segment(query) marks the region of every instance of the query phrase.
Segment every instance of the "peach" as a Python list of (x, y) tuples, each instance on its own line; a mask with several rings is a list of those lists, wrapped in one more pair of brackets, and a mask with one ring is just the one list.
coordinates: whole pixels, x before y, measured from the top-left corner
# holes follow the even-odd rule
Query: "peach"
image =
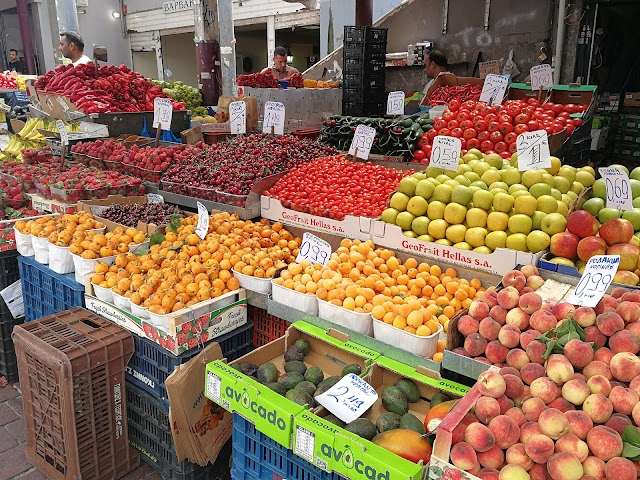
[(500, 406), (495, 398), (482, 396), (476, 402), (475, 408), (474, 412), (480, 422), (486, 425), (494, 418), (500, 415)]
[(640, 375), (640, 359), (634, 354), (627, 352), (621, 352), (615, 354), (610, 363), (611, 374), (618, 380), (624, 382), (629, 382), (636, 376)]
[(520, 427), (520, 442), (524, 444), (528, 438), (534, 435), (542, 435), (542, 431), (541, 431), (538, 423), (534, 421), (528, 421)]
[(633, 419), (636, 424), (636, 425), (640, 425), (640, 403), (636, 404), (636, 405), (632, 411), (632, 415)]
[(611, 384), (609, 380), (606, 376), (600, 375), (594, 375), (587, 380), (587, 384), (592, 394), (601, 394), (608, 397), (610, 392), (612, 388)]
[(531, 480), (553, 480), (549, 473), (548, 473), (546, 464), (534, 464), (532, 468), (528, 471)]
[(573, 377), (574, 371), (573, 366), (564, 355), (557, 354), (553, 354), (549, 356), (546, 364), (547, 376), (553, 381), (558, 384), (563, 384)]
[(518, 328), (522, 331), (526, 330), (529, 326), (529, 315), (518, 307), (513, 309), (509, 310), (506, 316), (506, 325), (512, 325)]
[(480, 453), (485, 452), (492, 448), (495, 444), (495, 437), (488, 427), (480, 423), (473, 423), (468, 425), (464, 435), (464, 441), (468, 443), (475, 451)]
[(500, 331), (498, 335), (498, 339), (502, 345), (508, 348), (514, 348), (518, 346), (520, 339), (520, 334), (521, 330), (517, 327), (513, 325), (507, 324), (502, 326)]
[(600, 332), (596, 325), (584, 328), (585, 334), (585, 342), (593, 342), (597, 347), (602, 347), (606, 344), (607, 340), (607, 336)]
[(640, 303), (640, 292), (636, 291), (631, 291), (625, 288), (619, 288), (615, 289), (621, 291), (620, 301), (623, 302), (629, 301), (635, 303)]
[(480, 295), (479, 300), (483, 302), (484, 303), (486, 303), (490, 310), (493, 306), (494, 306), (498, 304), (497, 299), (497, 291), (493, 289), (489, 289), (491, 290), (487, 290)]
[(526, 452), (524, 443), (516, 443), (508, 448), (505, 455), (507, 464), (514, 465), (518, 465), (527, 470), (531, 469), (534, 464), (533, 460), (528, 456)]
[[(488, 365), (492, 365), (492, 362), (487, 359), (486, 357), (480, 356), (479, 357), (475, 357), (474, 360)], [(499, 367), (503, 366), (502, 364), (498, 364), (500, 365), (496, 365)]]
[(529, 385), (535, 380), (540, 377), (544, 377), (546, 372), (543, 366), (537, 363), (528, 363), (521, 368), (520, 373), (522, 379), (525, 384)]
[(490, 317), (487, 317), (480, 321), (478, 328), (478, 333), (486, 339), (490, 341), (498, 339), (498, 334), (501, 328), (501, 325)]
[(577, 250), (577, 254), (579, 259), (586, 263), (592, 257), (598, 255), (605, 255), (607, 248), (607, 244), (604, 240), (599, 237), (595, 236), (589, 236), (591, 237), (584, 238), (578, 243)]
[(524, 312), (528, 314), (532, 314), (540, 309), (542, 305), (542, 297), (538, 294), (534, 292), (522, 294), (519, 299), (518, 305)]
[(617, 287), (612, 290), (611, 297), (618, 299), (622, 299), (621, 298), (625, 293), (629, 293), (631, 291), (625, 288)]
[(500, 469), (503, 465), (505, 460), (505, 456), (503, 450), (495, 446), (485, 452), (479, 453), (477, 455), (478, 461), (482, 467), (487, 468)]
[(550, 403), (552, 401), (557, 397), (560, 391), (558, 386), (550, 378), (546, 377), (540, 377), (532, 382), (530, 386), (530, 392), (533, 397), (542, 400), (544, 404)]
[(604, 461), (597, 457), (593, 456), (589, 456), (583, 463), (584, 474), (592, 477), (598, 480), (606, 480), (606, 476), (605, 471), (606, 465)]
[(606, 312), (601, 314), (596, 317), (596, 325), (600, 332), (606, 336), (610, 337), (616, 332), (624, 329), (625, 325), (624, 321), (621, 316), (614, 312)]
[(573, 404), (561, 397), (555, 399), (546, 406), (549, 408), (554, 408), (564, 413), (568, 411), (574, 410), (577, 408)]
[(450, 455), (451, 463), (458, 468), (462, 470), (471, 470), (478, 462), (477, 455), (473, 448), (467, 442), (461, 442), (454, 445), (451, 450)]
[(521, 295), (523, 295), (527, 293), (532, 293), (534, 291), (531, 287), (527, 286), (525, 286), (520, 292)]
[(540, 310), (533, 312), (529, 320), (530, 326), (534, 329), (542, 334), (548, 332), (556, 327), (558, 322), (555, 316), (550, 312), (546, 310)]
[(572, 380), (574, 379), (582, 381), (586, 383), (587, 382), (587, 378), (581, 373), (577, 372), (572, 376)]
[(572, 379), (563, 385), (562, 390), (562, 395), (564, 399), (570, 402), (574, 405), (582, 405), (586, 399), (591, 393), (590, 389), (586, 383), (580, 380)]
[(520, 429), (517, 423), (509, 417), (505, 415), (501, 415), (492, 419), (489, 424), (488, 427), (495, 437), (495, 445), (502, 449), (506, 449), (518, 442), (520, 435)]
[(539, 275), (539, 272), (536, 266), (531, 264), (521, 266), (520, 271), (526, 276), (524, 277), (528, 279), (532, 276)]
[(632, 379), (629, 385), (629, 389), (630, 388), (636, 392), (640, 397), (640, 376), (638, 376), (633, 379)]
[(536, 463), (542, 464), (547, 462), (549, 458), (554, 452), (554, 441), (545, 435), (531, 435), (524, 444), (526, 454)]
[(504, 394), (496, 399), (499, 405), (500, 405), (501, 415), (504, 415), (509, 409), (514, 407), (514, 402)]
[(452, 432), (452, 445), (463, 441), (465, 432), (468, 425), (475, 422), (479, 422), (476, 416), (468, 413), (462, 419), (454, 429)]
[(567, 452), (560, 452), (552, 455), (549, 459), (547, 465), (547, 469), (553, 480), (580, 480), (584, 473), (582, 465), (576, 456)]
[(513, 399), (514, 405), (520, 409), (522, 405), (527, 399), (532, 398), (530, 394), (530, 389), (528, 385), (525, 385), (523, 390), (523, 394), (520, 396)]
[(540, 332), (532, 328), (520, 333), (520, 344), (521, 348), (525, 350), (530, 343), (541, 335), (542, 335)]
[[(610, 380), (613, 378), (611, 370), (609, 366), (605, 363), (601, 361), (593, 361), (586, 365), (583, 369), (582, 373), (588, 379), (594, 376), (598, 375), (603, 376)], [(622, 355), (621, 353), (617, 355)]]
[(566, 302), (562, 302), (557, 304), (552, 307), (552, 312), (558, 321), (566, 319), (572, 318), (575, 312), (575, 306)]
[(607, 250), (607, 255), (619, 255), (620, 259), (618, 267), (619, 270), (634, 271), (636, 268), (640, 251), (637, 246), (627, 243), (612, 245)]
[(481, 395), (497, 398), (503, 395), (506, 390), (506, 384), (504, 379), (496, 369), (490, 369), (483, 372), (479, 375), (477, 382), (478, 388)]
[(499, 471), (495, 469), (491, 468), (483, 468), (475, 475), (482, 480), (499, 480)]
[(501, 290), (497, 293), (497, 297), (498, 305), (502, 307), (507, 310), (515, 308), (518, 304), (520, 297), (519, 291), (515, 287), (507, 286)]
[(606, 462), (612, 458), (618, 456), (622, 453), (623, 443), (620, 434), (614, 430), (608, 427), (601, 425), (597, 425), (587, 434), (587, 443), (592, 454), (597, 457)]
[(537, 421), (540, 415), (546, 408), (545, 403), (539, 398), (531, 398), (522, 403), (522, 409), (526, 419), (529, 421)]
[(519, 291), (525, 286), (526, 282), (526, 276), (520, 271), (516, 270), (512, 270), (505, 273), (502, 278), (502, 284), (506, 287), (511, 286), (515, 288)]
[(471, 316), (479, 322), (479, 321), (488, 316), (490, 310), (488, 305), (483, 302), (478, 300), (474, 300), (469, 306), (469, 315)]
[(514, 375), (518, 377), (519, 379), (520, 375), (519, 370), (514, 367), (510, 366), (505, 366), (507, 367), (502, 367), (499, 372), (503, 377), (506, 375)]
[(501, 325), (505, 325), (506, 319), (507, 310), (498, 305), (491, 307), (489, 316), (492, 318)]
[(633, 301), (621, 301), (616, 308), (616, 313), (622, 318), (625, 323), (630, 323), (637, 322), (640, 318), (640, 301), (635, 302)]
[(463, 349), (465, 348), (460, 347), (458, 347), (454, 349), (453, 348), (452, 353), (466, 357), (470, 357), (470, 356), (467, 351)]
[(596, 306), (595, 311), (597, 315), (604, 313), (608, 309), (612, 309), (614, 312), (618, 304), (618, 299), (611, 296), (605, 294), (601, 300)]
[(614, 413), (604, 425), (616, 431), (621, 435), (622, 435), (625, 426), (632, 425), (632, 420), (627, 415), (619, 413)]
[(640, 322), (634, 322), (626, 325), (625, 329), (630, 331), (636, 335), (636, 336), (640, 337)]
[(558, 439), (555, 445), (555, 452), (567, 452), (576, 456), (581, 463), (585, 461), (589, 454), (589, 449), (586, 443), (573, 434), (571, 433), (567, 433)]
[(592, 361), (594, 354), (593, 348), (589, 344), (578, 339), (573, 339), (566, 343), (564, 350), (564, 355), (574, 367), (580, 369), (582, 368)]
[(512, 407), (504, 414), (512, 420), (520, 427), (526, 423), (527, 423), (527, 421), (521, 409), (516, 407)]
[(526, 348), (526, 352), (531, 362), (543, 365), (546, 360), (542, 357), (546, 350), (546, 345), (542, 342), (538, 340), (533, 340), (535, 341), (530, 342)]
[(564, 413), (569, 423), (569, 432), (575, 435), (582, 440), (586, 439), (588, 433), (593, 427), (593, 423), (590, 417), (584, 412), (580, 410), (570, 411)]
[(527, 277), (527, 281), (526, 286), (530, 288), (534, 291), (538, 290), (540, 288), (544, 285), (544, 279), (538, 275), (535, 275), (528, 278)]
[(464, 345), (464, 349), (473, 357), (479, 356), (483, 354), (487, 346), (487, 341), (479, 333), (473, 333), (465, 338)]
[(469, 473), (472, 475), (476, 475), (481, 469), (481, 467), (479, 463), (476, 463), (473, 468), (465, 471)]
[(593, 360), (600, 361), (604, 362), (605, 364), (610, 365), (611, 358), (616, 354), (606, 347), (600, 347), (593, 355)]
[(505, 395), (509, 398), (513, 399), (518, 397), (522, 394), (524, 390), (524, 386), (522, 380), (518, 377), (514, 375), (508, 374), (503, 376), (506, 383), (506, 388)]
[(479, 321), (469, 315), (464, 315), (458, 320), (457, 325), (458, 331), (465, 337), (473, 333), (478, 333), (479, 327)]
[(640, 400), (639, 396), (634, 390), (620, 386), (614, 386), (612, 389), (608, 397), (612, 404), (615, 412), (630, 415), (632, 412), (635, 406)]
[(520, 466), (508, 464), (500, 471), (499, 480), (530, 480), (530, 477), (526, 470)]
[(487, 345), (485, 352), (486, 357), (492, 365), (502, 364), (506, 362), (507, 356), (509, 352), (509, 349), (501, 344), (498, 340), (491, 340)]
[(583, 411), (586, 412), (595, 424), (603, 424), (608, 420), (613, 412), (613, 404), (608, 398), (601, 394), (591, 394), (584, 402), (582, 406)]
[(509, 351), (506, 358), (506, 361), (508, 365), (513, 367), (518, 370), (519, 370), (524, 366), (530, 363), (529, 359), (525, 351), (518, 348), (516, 348)]
[(549, 408), (540, 413), (538, 420), (539, 425), (543, 434), (554, 440), (558, 439), (569, 431), (569, 422), (563, 412), (553, 408)]
[(626, 458), (618, 457), (614, 457), (607, 462), (605, 471), (607, 479), (616, 480), (636, 480), (637, 474), (636, 467), (632, 461)]
[(574, 315), (574, 319), (581, 327), (585, 328), (595, 324), (596, 318), (596, 314), (594, 308), (583, 306), (576, 309)]

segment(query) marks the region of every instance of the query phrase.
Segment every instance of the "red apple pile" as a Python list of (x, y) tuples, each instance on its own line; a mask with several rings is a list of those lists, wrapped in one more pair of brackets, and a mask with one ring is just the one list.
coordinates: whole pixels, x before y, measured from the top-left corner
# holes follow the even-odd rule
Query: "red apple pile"
[(566, 231), (554, 234), (551, 238), (550, 251), (554, 257), (551, 262), (576, 267), (581, 274), (587, 262), (594, 255), (620, 255), (620, 263), (613, 282), (635, 286), (640, 284), (640, 241), (634, 234), (634, 229), (631, 222), (623, 218), (610, 220), (602, 225), (587, 210), (578, 210), (568, 215)]

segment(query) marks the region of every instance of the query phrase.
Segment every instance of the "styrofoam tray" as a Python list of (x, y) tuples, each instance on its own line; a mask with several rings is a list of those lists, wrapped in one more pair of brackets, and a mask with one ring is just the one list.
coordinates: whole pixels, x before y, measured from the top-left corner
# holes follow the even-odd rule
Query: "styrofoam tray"
[(31, 241), (34, 253), (34, 258), (37, 262), (45, 265), (49, 263), (49, 243), (47, 237), (43, 237), (31, 236)]
[(432, 358), (436, 351), (439, 336), (442, 330), (442, 325), (439, 325), (439, 330), (431, 335), (426, 337), (413, 334), (395, 327), (380, 320), (373, 319), (373, 326), (374, 338), (382, 342), (393, 346), (425, 358)]
[(240, 286), (250, 291), (265, 294), (271, 294), (271, 278), (259, 278), (242, 274), (237, 272), (234, 269), (233, 274), (238, 280)]
[(32, 236), (28, 234), (23, 234), (14, 226), (13, 228), (15, 236), (16, 242), (16, 247), (18, 252), (23, 256), (34, 256), (34, 251), (32, 243)]
[(77, 255), (72, 254), (71, 253), (75, 270), (75, 277), (76, 281), (84, 285), (86, 281), (87, 277), (95, 273), (97, 264), (100, 262), (111, 266), (115, 260), (115, 256), (104, 257), (97, 259), (85, 259)]
[(49, 242), (48, 244), (49, 248), (49, 268), (55, 272), (61, 274), (66, 274), (74, 272), (74, 264), (72, 256), (70, 252), (70, 247), (63, 247), (55, 245)]
[(148, 308), (143, 307), (134, 303), (129, 299), (131, 313), (139, 318), (146, 319), (150, 319), (150, 313), (148, 309)]
[(113, 293), (110, 288), (106, 287), (102, 287), (99, 285), (92, 283), (92, 286), (96, 297), (100, 300), (104, 301), (108, 303), (113, 303)]
[(272, 283), (272, 297), (274, 301), (305, 313), (316, 316), (318, 315), (318, 297), (314, 294), (304, 294), (287, 288), (277, 284), (273, 278)]
[(322, 300), (318, 299), (318, 317), (336, 324), (350, 329), (361, 334), (369, 336), (373, 335), (372, 317), (370, 313), (360, 313), (352, 311)]

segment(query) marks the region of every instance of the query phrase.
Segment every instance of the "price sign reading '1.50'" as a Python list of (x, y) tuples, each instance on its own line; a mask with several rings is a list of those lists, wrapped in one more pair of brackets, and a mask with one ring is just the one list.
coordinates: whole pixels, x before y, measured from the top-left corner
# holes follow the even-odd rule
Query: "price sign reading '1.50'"
[(607, 196), (606, 207), (622, 210), (633, 210), (632, 197), (632, 193), (629, 178), (625, 172), (616, 168), (602, 167), (598, 170), (605, 183)]
[(501, 104), (504, 98), (508, 84), (508, 79), (504, 76), (492, 74), (488, 74), (485, 79), (482, 89), (480, 98), (480, 102), (491, 103), (492, 105)]
[(394, 91), (389, 93), (388, 98), (386, 115), (404, 115), (404, 109), (405, 95), (403, 91)]
[(274, 133), (280, 135), (284, 135), (285, 113), (285, 107), (283, 103), (269, 101), (265, 103), (265, 108), (263, 126), (263, 133)]
[(519, 171), (525, 171), (530, 170), (551, 168), (551, 158), (547, 134), (545, 130), (538, 130), (533, 132), (526, 132), (517, 136), (516, 143), (518, 159), (518, 167)]
[(243, 100), (229, 103), (229, 115), (230, 129), (231, 133), (237, 135), (246, 133), (246, 104)]
[(566, 301), (574, 305), (585, 306), (595, 308), (611, 284), (619, 266), (620, 260), (620, 255), (599, 255), (590, 258), (587, 264), (580, 280), (573, 293)]
[(307, 232), (303, 236), (302, 244), (295, 262), (299, 263), (305, 259), (314, 264), (320, 264), (324, 266), (326, 265), (331, 255), (332, 249), (329, 243), (319, 238), (312, 234)]
[(547, 88), (553, 86), (553, 76), (551, 66), (548, 64), (534, 65), (530, 70), (531, 84), (532, 90), (538, 90), (541, 88)]
[(376, 132), (374, 128), (363, 125), (358, 125), (354, 134), (348, 154), (362, 159), (367, 160), (371, 149)]
[(444, 170), (457, 171), (459, 164), (461, 149), (461, 141), (459, 138), (447, 136), (436, 136), (434, 139), (430, 160), (430, 165)]
[(327, 391), (315, 397), (319, 403), (345, 423), (349, 423), (363, 415), (366, 411), (377, 400), (378, 395), (374, 388), (361, 378), (354, 374), (348, 374)]
[(159, 125), (162, 130), (170, 130), (171, 126), (172, 116), (173, 111), (171, 101), (166, 98), (154, 98), (154, 111), (153, 128), (158, 128)]
[(205, 238), (208, 232), (209, 226), (209, 214), (207, 209), (204, 205), (197, 201), (198, 217), (198, 222), (196, 227), (195, 232), (201, 239)]

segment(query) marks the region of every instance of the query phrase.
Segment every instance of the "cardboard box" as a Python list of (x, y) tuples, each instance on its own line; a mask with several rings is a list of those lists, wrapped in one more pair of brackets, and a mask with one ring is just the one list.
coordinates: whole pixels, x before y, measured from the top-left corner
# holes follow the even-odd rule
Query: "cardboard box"
[(34, 194), (29, 194), (32, 204), (32, 208), (38, 211), (49, 213), (71, 214), (77, 212), (76, 204), (67, 204), (54, 200), (46, 199), (38, 195)]
[(340, 375), (345, 365), (359, 364), (365, 374), (379, 354), (349, 341), (347, 336), (335, 330), (326, 331), (301, 320), (291, 325), (288, 329), (285, 336), (259, 348), (228, 365), (221, 361), (212, 362), (207, 367), (205, 382), (205, 395), (210, 399), (227, 410), (239, 414), (255, 424), (258, 430), (286, 448), (290, 449), (295, 416), (307, 408), (289, 400), (249, 377), (230, 367), (239, 363), (248, 362), (258, 366), (267, 362), (273, 362), (281, 373), (284, 363), (284, 352), (300, 338), (308, 339), (312, 348), (305, 357), (305, 364), (321, 367), (326, 377)]
[(73, 102), (67, 97), (63, 95), (51, 92), (46, 92), (42, 90), (37, 90), (38, 100), (39, 100), (42, 111), (47, 114), (52, 118), (64, 120), (68, 117), (67, 112), (78, 112), (78, 110)]
[(640, 92), (626, 92), (624, 98), (623, 104), (624, 106), (635, 107), (639, 107), (640, 105)]

